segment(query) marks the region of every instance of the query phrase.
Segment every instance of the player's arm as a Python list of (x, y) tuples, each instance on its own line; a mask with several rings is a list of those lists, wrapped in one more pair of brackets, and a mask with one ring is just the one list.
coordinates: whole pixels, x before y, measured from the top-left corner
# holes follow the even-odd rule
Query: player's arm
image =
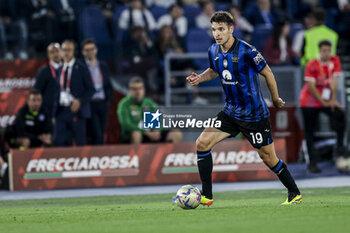
[(267, 85), (269, 89), (272, 100), (275, 107), (279, 108), (283, 107), (285, 103), (279, 96), (276, 82), (273, 74), (271, 70), (267, 64), (264, 69), (259, 73), (262, 75), (263, 75), (266, 81)]
[(336, 94), (338, 83), (338, 78), (335, 74), (332, 78), (331, 84), (330, 88), (331, 86), (331, 99), (332, 101), (336, 101)]
[(199, 75), (193, 72), (191, 75), (186, 78), (186, 79), (192, 86), (196, 86), (200, 83), (210, 81), (214, 79), (218, 76), (218, 72), (217, 74), (213, 69), (209, 68), (208, 69), (203, 72), (204, 73), (199, 74)]
[(331, 90), (331, 99), (330, 104), (333, 111), (335, 107), (336, 108), (342, 109), (342, 107), (338, 101), (337, 102), (336, 97), (338, 82), (338, 77), (339, 76), (335, 75), (332, 77), (331, 86), (330, 84)]
[(308, 87), (309, 90), (316, 100), (317, 100), (324, 106), (328, 106), (328, 103), (324, 100), (319, 92), (316, 87), (316, 82), (314, 81), (307, 81)]

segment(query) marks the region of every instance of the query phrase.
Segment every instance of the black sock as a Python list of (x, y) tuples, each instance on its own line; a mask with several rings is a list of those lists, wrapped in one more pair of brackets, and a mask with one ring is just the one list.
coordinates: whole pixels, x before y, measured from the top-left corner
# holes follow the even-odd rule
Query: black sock
[(300, 192), (298, 188), (285, 163), (281, 160), (280, 159), (276, 166), (274, 166), (271, 170), (276, 173), (276, 174), (282, 183), (288, 190), (289, 193), (294, 193), (298, 195), (300, 194)]
[(213, 162), (212, 158), (211, 151), (197, 151), (197, 163), (200, 176), (202, 183), (202, 194), (206, 197), (210, 199), (212, 199), (213, 195), (212, 194), (212, 178)]

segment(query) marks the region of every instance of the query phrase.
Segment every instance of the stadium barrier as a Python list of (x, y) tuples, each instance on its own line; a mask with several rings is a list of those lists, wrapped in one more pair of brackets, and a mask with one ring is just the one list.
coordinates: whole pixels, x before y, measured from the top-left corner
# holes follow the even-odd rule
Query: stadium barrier
[[(9, 162), (10, 190), (40, 190), (74, 188), (87, 188), (144, 185), (200, 183), (196, 162), (195, 143), (180, 143), (178, 144), (144, 144), (137, 146), (126, 145), (112, 146), (93, 146), (62, 148), (47, 148), (29, 149), (24, 151), (16, 150), (11, 151)], [(227, 182), (276, 179), (276, 175), (265, 166), (255, 150), (251, 146), (247, 140), (241, 141), (228, 141), (222, 142), (212, 150), (214, 164), (213, 181), (218, 182)], [(276, 139), (275, 143), (276, 153), (285, 161), (286, 148), (284, 139)]]

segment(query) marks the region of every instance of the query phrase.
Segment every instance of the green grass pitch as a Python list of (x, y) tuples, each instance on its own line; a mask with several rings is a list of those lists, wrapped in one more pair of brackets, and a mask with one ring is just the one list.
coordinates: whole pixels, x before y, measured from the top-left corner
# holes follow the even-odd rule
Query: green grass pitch
[(241, 191), (215, 193), (215, 200), (213, 206), (209, 207), (201, 206), (194, 210), (183, 210), (171, 202), (173, 194), (122, 196), (112, 196), (81, 198), (54, 199), (15, 201), (0, 201), (0, 233), (9, 233), (29, 232), (38, 233), (66, 233), (143, 232), (217, 232), (230, 232), (241, 233), (245, 232), (260, 233), (288, 232), (295, 233), (303, 232), (308, 233), (343, 233), (350, 232), (350, 187), (343, 188), (311, 189), (302, 189), (303, 197), (303, 203), (299, 205), (287, 206), (279, 206), (286, 196), (286, 192), (281, 190)]

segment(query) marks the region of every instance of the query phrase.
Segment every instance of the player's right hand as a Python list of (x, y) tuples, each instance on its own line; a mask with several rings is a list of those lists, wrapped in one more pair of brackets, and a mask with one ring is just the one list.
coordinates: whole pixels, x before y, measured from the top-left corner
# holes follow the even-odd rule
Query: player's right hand
[(197, 73), (192, 72), (192, 74), (185, 79), (193, 86), (197, 86), (200, 82), (200, 75), (196, 74)]
[(277, 98), (279, 99), (273, 100), (273, 104), (276, 108), (280, 108), (284, 106), (285, 104), (285, 103), (281, 98)]

